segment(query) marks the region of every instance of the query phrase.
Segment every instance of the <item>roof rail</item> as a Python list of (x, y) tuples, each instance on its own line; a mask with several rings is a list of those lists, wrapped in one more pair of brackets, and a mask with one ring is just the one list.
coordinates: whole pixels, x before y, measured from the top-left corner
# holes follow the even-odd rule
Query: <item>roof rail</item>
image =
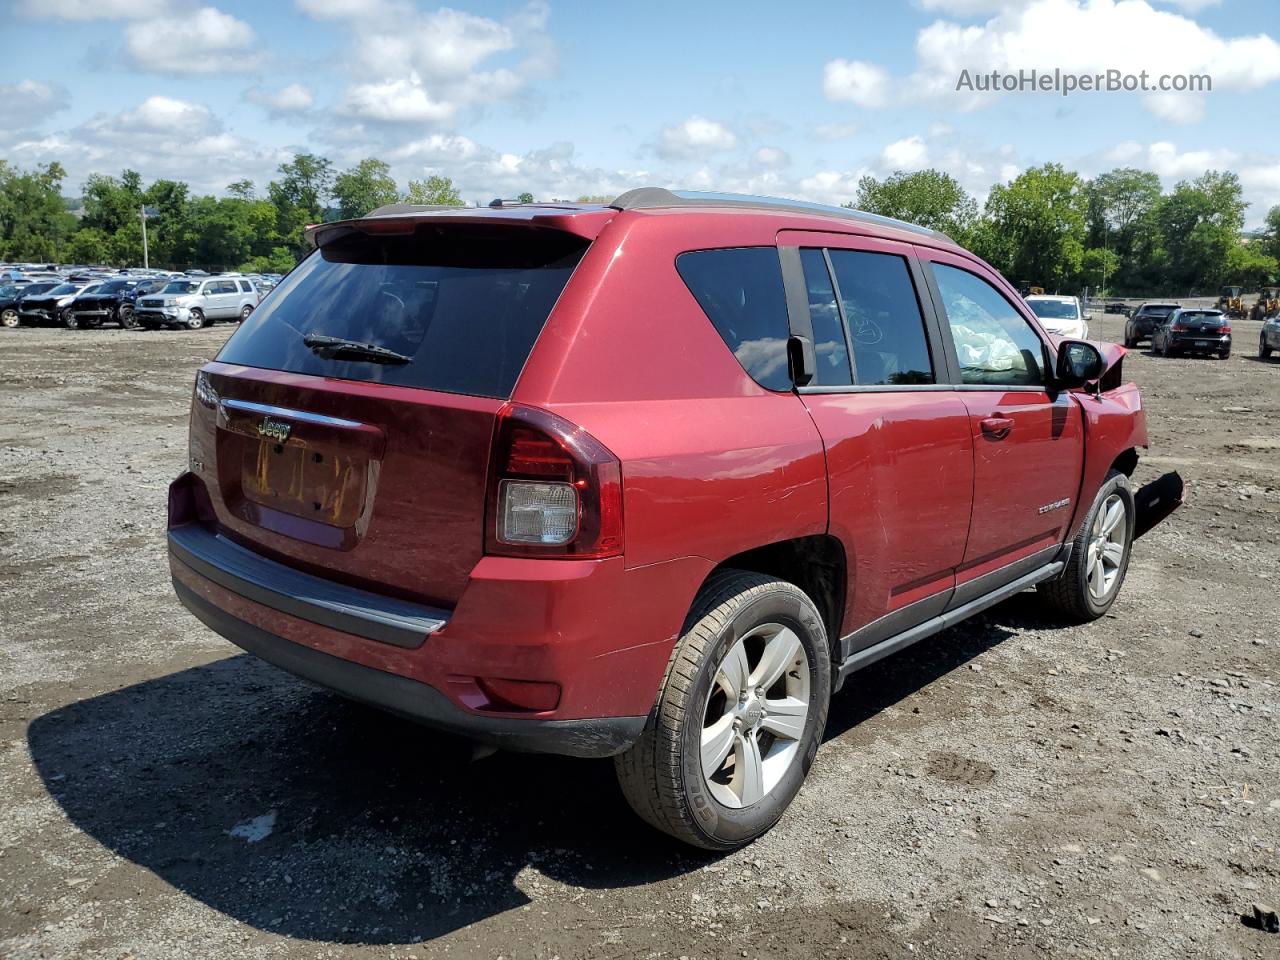
[(954, 243), (946, 233), (896, 219), (849, 208), (792, 199), (729, 193), (678, 190), (674, 191), (658, 187), (643, 187), (628, 191), (615, 198), (608, 206), (624, 211), (669, 207), (717, 206), (812, 213), (844, 219), (893, 227)]

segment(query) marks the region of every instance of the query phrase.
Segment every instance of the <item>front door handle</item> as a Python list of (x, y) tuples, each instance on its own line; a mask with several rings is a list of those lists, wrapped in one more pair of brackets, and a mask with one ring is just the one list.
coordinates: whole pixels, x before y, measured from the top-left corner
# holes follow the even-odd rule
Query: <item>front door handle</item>
[(1009, 435), (1014, 424), (1013, 419), (997, 416), (982, 419), (980, 424), (983, 434), (987, 437), (994, 440), (1003, 440)]

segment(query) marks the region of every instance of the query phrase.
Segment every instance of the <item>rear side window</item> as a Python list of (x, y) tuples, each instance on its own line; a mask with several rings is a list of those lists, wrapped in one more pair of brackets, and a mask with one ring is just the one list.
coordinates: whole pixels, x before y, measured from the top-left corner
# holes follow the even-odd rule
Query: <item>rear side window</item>
[(820, 249), (806, 248), (799, 252), (805, 280), (816, 358), (816, 367), (812, 385), (838, 386), (852, 384), (847, 346), (839, 308), (824, 253)]
[(242, 280), (238, 281), (239, 287), (241, 292), (251, 293), (253, 289), (249, 281)]
[[(556, 231), (426, 224), (407, 236), (373, 236), (353, 231), (324, 245), (296, 267), (228, 341), (217, 359), (227, 363), (496, 398), (508, 398), (546, 320), (588, 245), (584, 239)], [(411, 358), (404, 364), (320, 358), (302, 340), (310, 333), (384, 347)]]
[(986, 281), (968, 271), (935, 262), (933, 268), (960, 364), (963, 384), (976, 384), (1038, 386), (1044, 383), (1042, 364), (1043, 348), (1038, 336), (1004, 296)]
[(898, 255), (834, 249), (829, 251), (853, 351), (858, 385), (898, 385), (931, 384), (935, 381), (922, 315), (906, 260)]
[(786, 391), (792, 388), (788, 365), (786, 345), (790, 334), (779, 257), (776, 247), (751, 247), (688, 252), (676, 258), (677, 270), (705, 313), (744, 369), (758, 384), (771, 390)]

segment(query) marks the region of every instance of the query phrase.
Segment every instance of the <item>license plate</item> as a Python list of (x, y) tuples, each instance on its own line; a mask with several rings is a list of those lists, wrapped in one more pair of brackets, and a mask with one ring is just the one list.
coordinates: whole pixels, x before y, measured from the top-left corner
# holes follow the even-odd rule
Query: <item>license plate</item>
[(1209, 345), (1207, 341), (1196, 341), (1195, 344), (1196, 347), (1202, 347), (1200, 348), (1206, 347)]

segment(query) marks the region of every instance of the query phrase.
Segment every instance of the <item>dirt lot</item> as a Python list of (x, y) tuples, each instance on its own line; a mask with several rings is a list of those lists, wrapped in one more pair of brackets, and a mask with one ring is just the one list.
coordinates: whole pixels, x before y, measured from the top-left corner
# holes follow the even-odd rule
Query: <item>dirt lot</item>
[[(0, 331), (0, 956), (9, 957), (634, 957), (1276, 957), (1280, 940), (1241, 922), (1253, 901), (1280, 901), (1280, 759), (1275, 752), (1280, 608), (1280, 364), (1256, 360), (1257, 323), (1239, 322), (1231, 360), (1127, 358), (1126, 372), (1145, 389), (1152, 443), (1138, 479), (1177, 469), (1188, 480), (1188, 505), (1137, 545), (1126, 588), (1110, 616), (1086, 628), (1058, 629), (1028, 594), (859, 674), (833, 705), (829, 733), (805, 790), (777, 829), (752, 847), (723, 859), (696, 855), (647, 830), (625, 808), (608, 763), (500, 754), (474, 763), (461, 744), (342, 701), (236, 652), (183, 611), (172, 597), (161, 543), (166, 484), (184, 465), (186, 406), (195, 366), (218, 348), (229, 328), (187, 333)], [(1122, 320), (1107, 316), (1094, 331), (1116, 341)]]

